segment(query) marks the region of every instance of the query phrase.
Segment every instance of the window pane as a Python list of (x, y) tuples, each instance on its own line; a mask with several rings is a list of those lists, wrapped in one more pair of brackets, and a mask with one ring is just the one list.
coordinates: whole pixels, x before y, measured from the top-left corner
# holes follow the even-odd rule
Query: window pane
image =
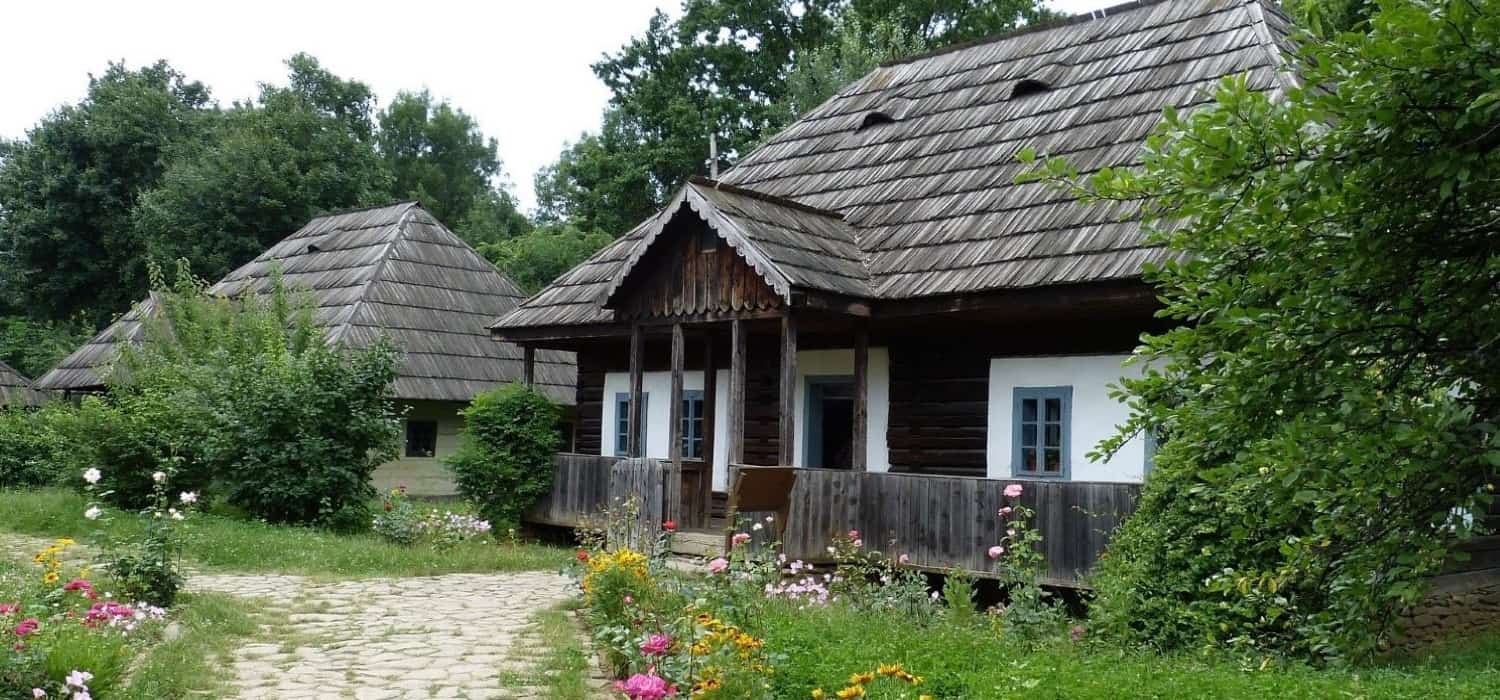
[(1050, 448), (1045, 449), (1045, 471), (1050, 472), (1061, 472), (1061, 464), (1060, 449)]
[(1036, 439), (1037, 427), (1035, 424), (1027, 423), (1022, 425), (1022, 433), (1021, 444), (1024, 446), (1036, 446)]
[(1035, 448), (1022, 448), (1023, 463), (1022, 467), (1024, 471), (1036, 471), (1037, 467), (1037, 452)]
[(407, 422), (405, 441), (405, 457), (435, 457), (437, 426), (435, 421), (421, 421), (413, 420)]
[(1037, 417), (1037, 410), (1036, 399), (1023, 399), (1021, 403), (1022, 411), (1022, 421), (1035, 421)]
[(1046, 424), (1045, 433), (1046, 447), (1060, 447), (1061, 443), (1061, 424), (1055, 423)]
[(1057, 398), (1048, 398), (1045, 400), (1046, 406), (1046, 421), (1061, 421), (1061, 399)]

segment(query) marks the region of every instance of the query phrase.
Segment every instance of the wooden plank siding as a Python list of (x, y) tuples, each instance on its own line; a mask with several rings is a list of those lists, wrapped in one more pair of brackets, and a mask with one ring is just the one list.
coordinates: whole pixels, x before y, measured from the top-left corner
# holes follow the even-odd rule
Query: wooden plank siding
[[(707, 225), (695, 217), (679, 217), (666, 227), (656, 245), (645, 253), (618, 294), (617, 319), (686, 318), (716, 313), (747, 313), (771, 311), (782, 308), (782, 300), (728, 243), (716, 237), (706, 238)], [(710, 240), (718, 242), (706, 250), (704, 243)]]
[(980, 342), (929, 342), (892, 343), (889, 350), (890, 397), (887, 439), (890, 465), (899, 465), (899, 469), (925, 473), (981, 476), (985, 475), (988, 420), (989, 364), (995, 350)]
[(788, 558), (819, 562), (828, 560), (827, 548), (835, 535), (858, 529), (868, 546), (893, 555), (908, 554), (912, 566), (936, 570), (958, 568), (981, 574), (992, 569), (986, 550), (1004, 536), (1005, 524), (997, 511), (1014, 500), (1004, 498), (1002, 491), (1009, 483), (1021, 483), (1026, 487), (1018, 502), (1036, 511), (1034, 522), (1042, 534), (1047, 566), (1044, 582), (1075, 587), (1105, 549), (1110, 535), (1134, 509), (1140, 485), (1119, 483), (994, 480), (967, 477), (798, 469), (784, 545)]

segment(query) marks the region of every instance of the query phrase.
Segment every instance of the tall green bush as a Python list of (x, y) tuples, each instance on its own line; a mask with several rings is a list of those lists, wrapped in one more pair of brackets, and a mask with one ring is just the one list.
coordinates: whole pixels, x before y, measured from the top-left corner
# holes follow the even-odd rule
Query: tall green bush
[(109, 407), (120, 415), (121, 444), (149, 446), (150, 456), (107, 463), (106, 474), (120, 471), (130, 499), (150, 494), (150, 473), (171, 461), (174, 481), (199, 489), (210, 477), (227, 501), (266, 521), (326, 524), (369, 521), (362, 510), (373, 493), (368, 481), (375, 467), (395, 456), (398, 426), (390, 397), (399, 355), (384, 341), (360, 350), (327, 343), (314, 323), (310, 299), (287, 288), (278, 277), (265, 295), (235, 300), (212, 297), (181, 266), (177, 283), (168, 290), (156, 272), (160, 313), (148, 322), (141, 345), (124, 349), (110, 378)]
[(482, 514), (499, 528), (516, 525), (523, 513), (550, 490), (553, 478), (555, 455), (561, 444), (558, 407), (533, 388), (513, 383), (479, 395), (462, 413), (465, 421), (461, 446), (446, 462), (454, 477), (460, 493), (478, 504)]
[(0, 410), (0, 488), (30, 487), (50, 485), (58, 482), (60, 469), (58, 462), (67, 448), (66, 436), (53, 425), (52, 416), (65, 409), (48, 407), (38, 411)]

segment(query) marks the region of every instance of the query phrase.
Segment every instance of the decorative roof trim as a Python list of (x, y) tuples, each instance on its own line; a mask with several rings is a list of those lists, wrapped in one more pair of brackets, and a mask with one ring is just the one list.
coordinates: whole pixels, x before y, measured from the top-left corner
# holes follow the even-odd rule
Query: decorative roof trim
[(1282, 85), (1282, 92), (1301, 87), (1301, 80), (1278, 45), (1266, 19), (1267, 8), (1261, 0), (1245, 0), (1245, 5), (1252, 20), (1258, 42), (1269, 54), (1277, 79)]
[[(700, 187), (715, 187), (760, 198), (772, 203), (783, 204), (765, 195), (699, 178), (694, 178), (653, 218), (643, 237), (634, 250), (625, 260), (598, 299), (600, 306), (609, 308), (617, 293), (638, 263), (669, 224), (685, 206), (698, 215), (701, 220), (717, 233), (777, 294), (787, 305), (791, 303), (791, 284), (789, 278), (747, 238), (738, 226), (709, 200), (696, 190)], [(820, 214), (827, 213), (797, 204), (797, 208)]]

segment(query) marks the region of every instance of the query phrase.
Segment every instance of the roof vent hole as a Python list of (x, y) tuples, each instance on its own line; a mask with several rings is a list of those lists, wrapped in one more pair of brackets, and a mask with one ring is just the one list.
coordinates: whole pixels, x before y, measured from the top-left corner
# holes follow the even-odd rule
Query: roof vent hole
[(1019, 81), (1014, 85), (1011, 91), (1010, 99), (1018, 99), (1030, 95), (1045, 92), (1051, 89), (1051, 85), (1045, 81), (1033, 78), (1027, 78)]
[(308, 244), (306, 248), (306, 252), (311, 253), (315, 253), (320, 251), (322, 249), (316, 244)]
[(861, 131), (874, 126), (893, 123), (897, 120), (887, 113), (879, 111), (871, 111), (865, 115), (856, 131)]

